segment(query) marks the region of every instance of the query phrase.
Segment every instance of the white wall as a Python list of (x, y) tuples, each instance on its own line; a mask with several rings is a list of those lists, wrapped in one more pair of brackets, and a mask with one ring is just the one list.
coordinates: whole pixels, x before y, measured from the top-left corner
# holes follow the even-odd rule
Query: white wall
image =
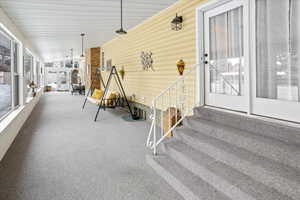
[(18, 134), (23, 125), (27, 119), (38, 102), (44, 91), (40, 90), (37, 94), (37, 96), (31, 100), (31, 101), (14, 111), (7, 117), (2, 121), (0, 123), (0, 162), (13, 142), (15, 138)]
[(23, 43), (23, 47), (29, 49), (39, 60), (43, 61), (36, 50), (33, 46), (27, 39), (24, 35), (18, 28), (9, 18), (5, 13), (5, 12), (0, 6), (0, 24), (3, 24), (10, 32), (14, 34), (15, 37)]
[[(38, 102), (42, 93), (42, 88), (35, 98), (31, 99), (28, 103), (25, 103), (25, 98), (20, 99), (20, 107), (19, 107), (11, 113), (4, 119), (0, 123), (0, 161), (4, 156), (7, 151), (17, 135), (33, 109)], [(26, 95), (23, 89), (24, 84), (23, 65), (23, 49), (28, 49), (33, 55), (33, 56), (43, 64), (43, 61), (36, 50), (33, 46), (29, 41), (9, 18), (1, 7), (0, 10), (0, 27), (10, 34), (10, 36), (19, 41), (22, 45), (21, 54), (19, 59), (20, 61), (20, 80), (21, 84), (20, 91), (20, 96), (23, 97)]]

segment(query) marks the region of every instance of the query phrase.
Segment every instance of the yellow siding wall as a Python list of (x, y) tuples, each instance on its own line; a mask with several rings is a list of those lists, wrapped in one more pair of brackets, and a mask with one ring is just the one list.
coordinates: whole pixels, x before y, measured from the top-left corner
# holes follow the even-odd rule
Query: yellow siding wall
[[(195, 9), (205, 0), (182, 0), (169, 8), (159, 13), (133, 29), (129, 30), (127, 35), (119, 37), (113, 40), (108, 42), (101, 47), (105, 54), (105, 60), (112, 59), (112, 63), (119, 69), (124, 65), (125, 75), (123, 83), (128, 96), (136, 94), (136, 102), (150, 106), (153, 98), (166, 88), (179, 77), (176, 65), (176, 60), (183, 59), (186, 63), (186, 71), (188, 71), (189, 65), (196, 64), (196, 28)], [(140, 55), (142, 51), (153, 53), (154, 67), (154, 71), (143, 71), (140, 59)], [(183, 28), (180, 32), (171, 30), (170, 21), (174, 18), (176, 13), (183, 16)], [(108, 73), (104, 73), (104, 77), (107, 77)]]

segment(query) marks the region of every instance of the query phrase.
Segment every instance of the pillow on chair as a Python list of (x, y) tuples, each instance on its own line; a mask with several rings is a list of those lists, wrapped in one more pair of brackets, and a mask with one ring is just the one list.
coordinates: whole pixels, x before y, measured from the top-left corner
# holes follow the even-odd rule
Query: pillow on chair
[(104, 94), (104, 91), (97, 89), (95, 89), (92, 95), (92, 98), (97, 99), (101, 99)]

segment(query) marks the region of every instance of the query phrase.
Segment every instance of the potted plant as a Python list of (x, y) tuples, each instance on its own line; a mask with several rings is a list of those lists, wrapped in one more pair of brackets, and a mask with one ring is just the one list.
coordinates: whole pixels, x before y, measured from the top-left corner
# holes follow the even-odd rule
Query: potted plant
[(123, 81), (125, 75), (125, 71), (123, 65), (122, 67), (119, 71), (119, 73)]
[(37, 88), (36, 83), (35, 85), (34, 81), (31, 81), (29, 85), (29, 86), (32, 90), (32, 96), (35, 97), (36, 95), (35, 87), (36, 88)]

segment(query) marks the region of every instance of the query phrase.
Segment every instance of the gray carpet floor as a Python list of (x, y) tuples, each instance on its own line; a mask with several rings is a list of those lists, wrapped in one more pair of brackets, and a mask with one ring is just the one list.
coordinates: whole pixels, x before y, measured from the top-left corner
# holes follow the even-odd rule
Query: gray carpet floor
[(126, 113), (119, 110), (102, 111), (97, 122), (93, 122), (93, 118), (96, 111), (95, 105), (88, 104), (83, 112), (81, 108), (83, 97), (62, 93), (47, 93), (42, 98), (25, 124), (6, 155), (0, 163), (0, 200), (117, 200), (121, 199), (136, 200), (180, 199), (182, 198), (145, 163), (145, 154), (150, 152), (145, 148), (145, 143), (150, 124), (143, 121), (133, 122), (127, 122), (120, 117)]

